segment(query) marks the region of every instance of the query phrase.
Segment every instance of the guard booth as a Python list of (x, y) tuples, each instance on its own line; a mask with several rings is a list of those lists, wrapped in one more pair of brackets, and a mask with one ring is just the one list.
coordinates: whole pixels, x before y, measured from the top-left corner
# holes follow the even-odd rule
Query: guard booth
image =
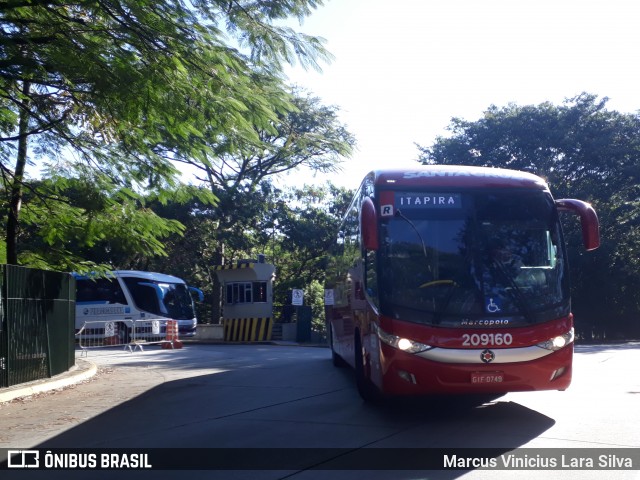
[(275, 276), (275, 266), (265, 262), (264, 256), (260, 255), (257, 260), (243, 260), (233, 264), (213, 267), (223, 289), (223, 310), (222, 321), (224, 328), (224, 340), (231, 342), (245, 342), (270, 341), (273, 325), (273, 283)]

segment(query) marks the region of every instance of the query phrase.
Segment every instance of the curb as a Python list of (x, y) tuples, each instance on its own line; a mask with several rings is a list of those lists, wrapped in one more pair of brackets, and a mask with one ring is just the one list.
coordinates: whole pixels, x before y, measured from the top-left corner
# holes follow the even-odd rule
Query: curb
[(38, 380), (2, 389), (0, 389), (0, 403), (9, 402), (18, 398), (25, 397), (62, 388), (79, 383), (92, 377), (97, 373), (97, 366), (91, 362), (81, 359), (76, 358), (76, 365), (68, 371), (48, 379)]

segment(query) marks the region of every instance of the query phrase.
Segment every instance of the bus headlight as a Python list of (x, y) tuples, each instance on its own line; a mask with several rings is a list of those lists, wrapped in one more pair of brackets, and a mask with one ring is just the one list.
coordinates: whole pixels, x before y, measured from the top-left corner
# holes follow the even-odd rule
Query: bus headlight
[(553, 351), (556, 351), (564, 347), (574, 341), (574, 329), (572, 328), (568, 332), (562, 335), (557, 336), (546, 341), (541, 343), (537, 344), (538, 347)]
[(434, 347), (408, 339), (389, 334), (377, 326), (376, 330), (378, 338), (384, 343), (390, 346), (409, 353), (419, 353), (430, 349)]

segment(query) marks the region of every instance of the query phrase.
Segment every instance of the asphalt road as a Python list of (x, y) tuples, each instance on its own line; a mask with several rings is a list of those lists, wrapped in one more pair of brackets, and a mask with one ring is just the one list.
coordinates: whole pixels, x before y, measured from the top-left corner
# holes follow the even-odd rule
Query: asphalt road
[[(381, 405), (364, 404), (357, 395), (351, 370), (333, 368), (327, 348), (262, 345), (186, 345), (185, 349), (172, 351), (150, 348), (133, 354), (116, 350), (89, 352), (88, 360), (99, 365), (96, 377), (69, 388), (0, 405), (0, 448), (168, 448), (178, 460), (194, 448), (226, 449), (235, 468), (245, 468), (242, 458), (251, 463), (256, 448), (271, 448), (274, 455), (292, 454), (303, 466), (284, 457), (283, 470), (221, 471), (147, 471), (116, 474), (121, 478), (240, 478), (309, 480), (314, 479), (480, 479), (547, 478), (640, 479), (640, 343), (620, 345), (576, 347), (573, 385), (566, 391), (518, 393), (491, 399), (413, 399)], [(584, 448), (608, 455), (612, 450), (633, 448), (635, 470), (613, 470), (562, 468), (551, 470), (493, 470), (473, 469), (426, 472), (406, 469), (366, 471), (340, 470), (340, 465), (361, 465), (363, 460), (379, 462), (378, 454), (367, 453), (372, 448), (394, 448), (406, 454), (443, 448), (464, 453), (466, 448), (494, 448), (508, 456), (515, 448), (543, 448), (555, 453), (580, 454)], [(4, 471), (2, 479), (116, 478), (110, 471), (66, 471)], [(535, 455), (547, 456), (546, 450), (525, 450)]]

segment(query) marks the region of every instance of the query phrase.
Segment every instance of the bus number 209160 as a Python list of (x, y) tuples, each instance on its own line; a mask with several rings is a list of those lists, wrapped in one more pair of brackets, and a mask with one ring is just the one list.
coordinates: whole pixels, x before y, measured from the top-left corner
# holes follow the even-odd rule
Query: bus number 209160
[(509, 333), (502, 334), (500, 333), (495, 334), (491, 333), (485, 333), (481, 334), (463, 334), (462, 337), (463, 341), (462, 346), (496, 346), (511, 345), (513, 341), (513, 336)]

